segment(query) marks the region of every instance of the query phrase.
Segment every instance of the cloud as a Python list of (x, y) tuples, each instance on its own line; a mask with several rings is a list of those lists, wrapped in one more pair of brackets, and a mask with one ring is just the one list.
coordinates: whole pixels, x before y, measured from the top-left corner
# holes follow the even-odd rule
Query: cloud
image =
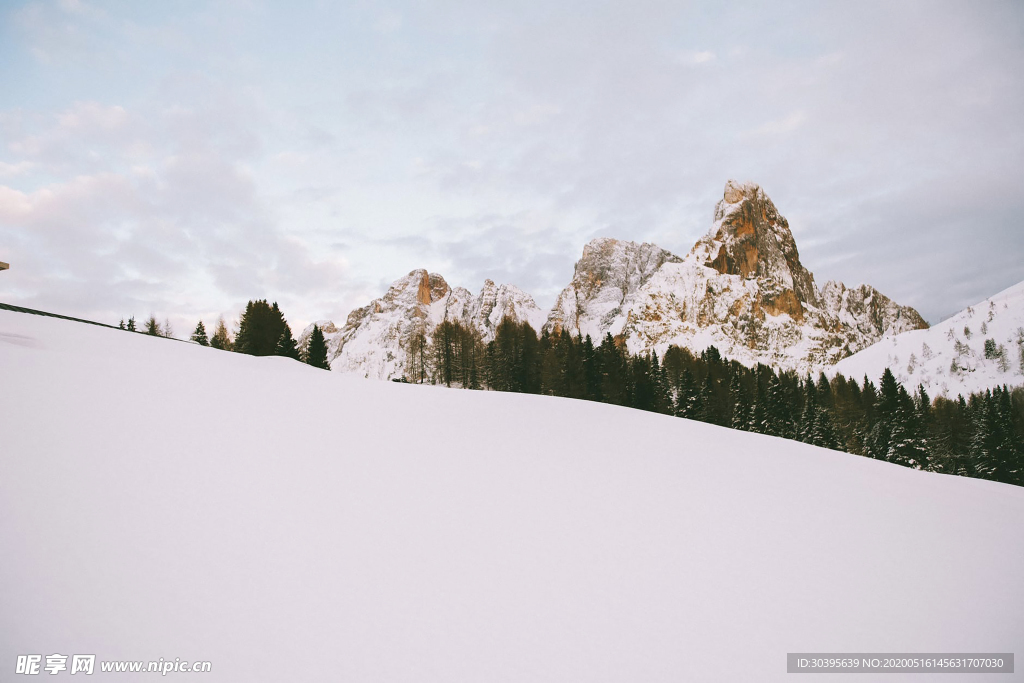
[(1019, 39), (1024, 10), (1015, 3), (838, 3), (760, 7), (652, 0), (627, 3), (527, 2), (510, 5), (443, 0), (436, 3), (254, 5), (241, 11), (230, 3), (130, 9), (103, 3), (32, 3), (12, 11), (13, 84), (0, 103), (0, 236), (23, 262), (38, 259), (39, 280), (18, 280), (19, 295), (61, 306), (94, 294), (93, 310), (121, 310), (130, 300), (175, 310), (226, 310), (255, 295), (288, 299), (290, 319), (338, 318), (413, 267), (426, 266), (474, 289), (486, 277), (519, 285), (544, 301), (566, 283), (583, 243), (595, 235), (650, 241), (683, 254), (708, 227), (726, 178), (758, 181), (789, 219), (805, 263), (820, 281), (868, 282), (934, 320), (1024, 278), (1024, 235), (1016, 224), (1024, 194), (1024, 84), (1024, 48)]

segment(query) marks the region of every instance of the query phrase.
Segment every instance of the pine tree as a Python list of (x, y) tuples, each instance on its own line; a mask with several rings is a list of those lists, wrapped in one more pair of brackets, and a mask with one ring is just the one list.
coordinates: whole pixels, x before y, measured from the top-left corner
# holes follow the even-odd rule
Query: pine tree
[(212, 348), (223, 350), (232, 350), (232, 344), (222, 316), (219, 320), (214, 333), (210, 339), (209, 344)]
[(992, 438), (992, 478), (1005, 483), (1018, 483), (1021, 472), (1021, 447), (1020, 440), (1014, 430), (1012, 404), (1008, 388), (1004, 385), (994, 390), (992, 396), (992, 413), (991, 426), (994, 431)]
[(800, 441), (807, 443), (813, 443), (815, 430), (815, 427), (818, 421), (818, 412), (816, 388), (809, 375), (803, 384), (804, 404), (799, 422), (797, 435)]
[(296, 342), (292, 335), (289, 327), (285, 326), (280, 335), (276, 346), (274, 355), (300, 360), (300, 356)]
[(652, 385), (653, 399), (652, 410), (664, 414), (672, 414), (672, 403), (670, 393), (665, 376), (656, 352), (651, 352), (650, 372)]
[(626, 356), (616, 343), (610, 333), (608, 332), (597, 351), (600, 357), (603, 373), (601, 391), (607, 402), (618, 405), (628, 405), (630, 400), (627, 375), (628, 367)]
[(774, 376), (770, 368), (758, 363), (755, 373), (755, 396), (751, 411), (748, 430), (756, 433), (769, 434), (768, 399), (767, 391), (770, 377)]
[(601, 388), (602, 382), (602, 371), (601, 358), (598, 354), (589, 333), (584, 339), (582, 345), (582, 358), (584, 370), (585, 392), (586, 398), (593, 401), (600, 401), (604, 399)]
[(239, 322), (239, 328), (234, 344), (234, 350), (239, 352), (257, 356), (279, 355), (298, 359), (298, 351), (290, 329), (277, 303), (270, 304), (265, 300), (249, 300)]
[(817, 446), (830, 449), (841, 449), (841, 444), (836, 433), (830, 411), (824, 408), (819, 407), (816, 412), (814, 424), (812, 430), (810, 443)]
[(713, 384), (710, 371), (705, 376), (700, 388), (696, 401), (695, 412), (694, 417), (702, 422), (717, 423), (714, 402), (714, 393)]
[(162, 336), (162, 332), (159, 325), (156, 320), (152, 314), (145, 324), (145, 333), (152, 336)]
[(979, 477), (994, 479), (998, 476), (1000, 469), (998, 453), (998, 441), (996, 409), (991, 390), (979, 395), (973, 405), (973, 435), (970, 446), (970, 458)]
[(698, 389), (693, 375), (689, 368), (685, 368), (682, 373), (676, 400), (675, 416), (693, 419), (697, 418), (697, 401)]
[[(880, 383), (878, 396), (874, 404), (874, 418), (869, 429), (866, 440), (866, 454), (874, 458), (887, 460), (898, 453), (892, 448), (896, 415), (900, 405), (900, 391), (901, 387), (890, 369), (886, 368), (883, 373)], [(902, 440), (904, 435), (901, 429), (899, 436)]]
[(308, 344), (306, 354), (306, 363), (310, 365), (321, 369), (330, 370), (330, 366), (328, 360), (328, 351), (326, 341), (322, 332), (315, 323)]
[(729, 391), (729, 401), (731, 410), (730, 425), (733, 429), (747, 430), (750, 417), (750, 409), (748, 398), (746, 394), (743, 390), (741, 376), (741, 372), (738, 368), (730, 374)]
[(898, 390), (897, 408), (890, 422), (888, 449), (885, 456), (886, 460), (898, 464), (919, 469), (925, 469), (928, 464), (928, 450), (917, 410), (912, 399), (901, 385)]
[(200, 319), (190, 340), (203, 346), (209, 346), (210, 344), (205, 328), (204, 323)]
[(126, 329), (125, 326), (125, 322), (123, 318), (122, 318), (119, 323), (119, 329), (123, 330)]
[(129, 331), (137, 331), (135, 318), (132, 315), (128, 320), (126, 329)]

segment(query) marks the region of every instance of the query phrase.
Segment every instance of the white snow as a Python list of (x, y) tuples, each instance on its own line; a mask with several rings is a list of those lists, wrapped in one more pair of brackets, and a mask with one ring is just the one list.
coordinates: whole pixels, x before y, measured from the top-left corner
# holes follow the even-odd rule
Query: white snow
[[(210, 660), (209, 681), (645, 681), (784, 681), (787, 652), (1019, 652), (1024, 638), (1024, 488), (915, 471), (847, 454), (634, 410), (557, 398), (402, 385), (319, 371), (285, 359), (248, 357), (174, 341), (0, 310), (0, 678), (11, 679), (17, 654), (94, 653), (101, 660)], [(921, 682), (921, 676), (883, 678)]]
[[(927, 329), (910, 331), (885, 337), (872, 346), (842, 360), (826, 372), (830, 375), (841, 374), (861, 380), (865, 374), (876, 383), (887, 366), (900, 382), (912, 389), (922, 383), (932, 397), (941, 396), (952, 398), (1002, 385), (1017, 386), (1024, 383), (1021, 355), (1024, 344), (1024, 282), (1021, 282)], [(1006, 360), (985, 357), (986, 339), (994, 340), (997, 350), (1001, 345)], [(951, 370), (954, 359), (958, 370)]]

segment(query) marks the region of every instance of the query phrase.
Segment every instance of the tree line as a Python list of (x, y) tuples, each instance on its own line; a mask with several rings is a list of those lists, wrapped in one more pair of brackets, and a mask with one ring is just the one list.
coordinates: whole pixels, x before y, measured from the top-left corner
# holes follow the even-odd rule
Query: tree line
[(596, 346), (589, 336), (537, 333), (529, 324), (507, 318), (498, 325), (493, 341), (483, 343), (477, 331), (451, 319), (440, 324), (429, 339), (421, 332), (408, 341), (404, 381), (567, 397), (616, 404), (794, 440), (920, 469), (1024, 485), (1024, 389), (1002, 387), (954, 399), (930, 398), (922, 385), (910, 392), (886, 368), (877, 385), (866, 376), (860, 381), (842, 376), (813, 378), (759, 364), (752, 368), (724, 359), (713, 345), (696, 356), (685, 348), (670, 346), (660, 358), (656, 353), (632, 354), (608, 333)]
[[(219, 319), (213, 334), (209, 336), (203, 321), (199, 321), (189, 340), (203, 346), (257, 356), (277, 355), (294, 359), (322, 369), (330, 370), (326, 341), (321, 330), (315, 324), (308, 343), (300, 348), (286, 320), (277, 303), (270, 304), (264, 299), (249, 301), (240, 318), (238, 329), (232, 340), (222, 317)], [(134, 317), (121, 321), (118, 327), (130, 331), (141, 332), (155, 336), (171, 337), (171, 329), (169, 320), (161, 328), (154, 316), (150, 316), (142, 330), (138, 330)]]

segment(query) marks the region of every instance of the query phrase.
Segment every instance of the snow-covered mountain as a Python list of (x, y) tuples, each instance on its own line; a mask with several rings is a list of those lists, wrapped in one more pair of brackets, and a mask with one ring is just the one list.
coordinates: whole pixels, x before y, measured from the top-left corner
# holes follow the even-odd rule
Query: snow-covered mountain
[[(608, 333), (623, 340), (631, 352), (664, 351), (673, 343), (697, 352), (714, 343), (725, 356), (750, 365), (759, 362), (785, 369), (814, 372), (873, 344), (885, 335), (928, 327), (915, 309), (898, 305), (867, 284), (852, 289), (831, 280), (819, 290), (810, 271), (803, 267), (788, 223), (759, 185), (729, 181), (715, 211), (713, 225), (684, 258), (651, 244), (600, 238), (586, 244), (571, 281), (545, 316), (528, 294), (513, 286), (487, 282), (476, 296), (462, 287), (450, 288), (442, 277), (420, 269), (395, 282), (384, 296), (353, 312), (340, 330), (332, 321), (322, 321), (333, 369), (376, 378), (398, 377), (407, 371), (406, 360), (411, 340), (422, 334), (429, 340), (435, 327), (444, 319), (457, 320), (477, 330), (484, 341), (489, 341), (504, 314), (531, 324), (536, 330), (588, 335), (598, 344)], [(300, 343), (306, 342), (311, 326), (300, 335)]]
[(833, 372), (857, 378), (865, 375), (876, 381), (886, 367), (890, 368), (900, 382), (910, 387), (922, 384), (932, 396), (953, 397), (1005, 384), (1012, 386), (1024, 384), (1024, 281), (956, 314), (926, 330), (917, 330), (889, 336), (877, 343), (841, 361), (833, 368)]
[[(157, 337), (0, 310), (0, 583), (4, 588), (0, 622), (0, 679), (13, 680), (18, 655), (95, 654), (95, 681), (164, 679), (102, 672), (100, 663), (118, 660), (211, 661), (211, 673), (182, 679), (248, 683), (291, 681), (645, 681), (793, 681), (784, 664), (786, 652), (1018, 652), (1024, 639), (1024, 488), (924, 472), (809, 445), (610, 405), (550, 397), (365, 381), (279, 358), (245, 356)], [(885, 674), (884, 680), (920, 683), (919, 674)]]
[[(505, 316), (528, 322), (539, 330), (546, 316), (527, 293), (511, 285), (498, 285), (488, 279), (476, 296), (463, 287), (451, 288), (441, 275), (418, 269), (394, 282), (383, 296), (350, 313), (344, 326), (340, 329), (331, 321), (320, 321), (316, 323), (324, 332), (332, 369), (378, 379), (398, 378), (408, 371), (406, 360), (412, 340), (419, 335), (429, 341), (436, 326), (445, 320), (457, 321), (476, 330), (485, 342), (493, 338), (496, 327)], [(299, 345), (305, 344), (312, 333), (312, 323), (300, 334)]]
[(622, 337), (632, 352), (655, 350), (661, 353), (672, 343), (698, 351), (714, 343), (725, 356), (750, 364), (757, 362), (805, 372), (830, 364), (874, 343), (885, 334), (928, 327), (916, 310), (898, 305), (867, 285), (852, 289), (831, 280), (819, 291), (812, 274), (802, 265), (788, 223), (759, 186), (729, 181), (716, 207), (713, 224), (684, 259), (655, 246), (608, 239), (595, 240), (586, 246), (571, 282), (560, 295), (545, 327), (552, 332), (563, 328), (599, 339), (606, 334)]

